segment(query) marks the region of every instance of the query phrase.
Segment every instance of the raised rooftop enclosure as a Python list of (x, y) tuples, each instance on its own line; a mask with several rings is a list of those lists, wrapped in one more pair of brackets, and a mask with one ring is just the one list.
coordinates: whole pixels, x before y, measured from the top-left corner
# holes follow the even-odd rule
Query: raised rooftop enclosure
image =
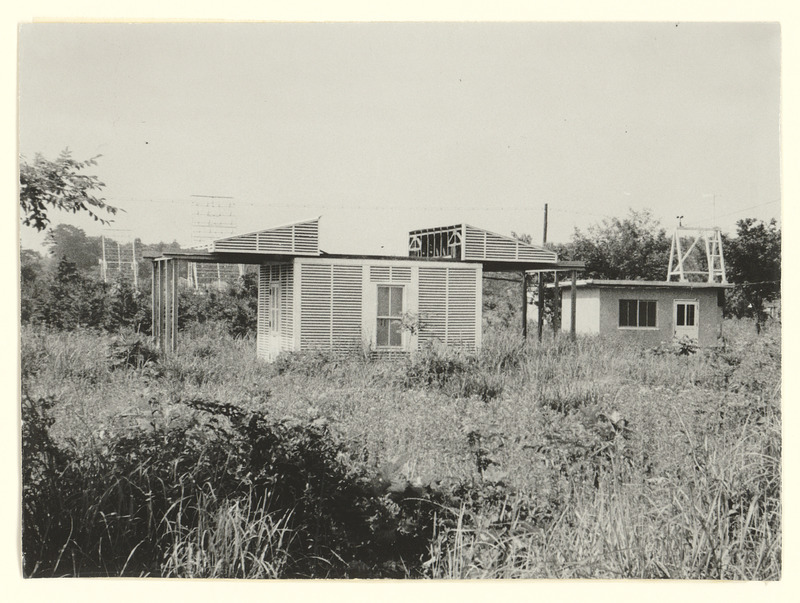
[(465, 224), (416, 230), (409, 232), (409, 256), (425, 258), (450, 258), (463, 261), (522, 262), (530, 262), (557, 263), (557, 254), (544, 248), (525, 243), (516, 239)]
[(278, 254), (308, 256), (320, 256), (318, 240), (318, 228), (319, 218), (315, 219), (215, 240), (209, 245), (209, 252), (251, 253)]

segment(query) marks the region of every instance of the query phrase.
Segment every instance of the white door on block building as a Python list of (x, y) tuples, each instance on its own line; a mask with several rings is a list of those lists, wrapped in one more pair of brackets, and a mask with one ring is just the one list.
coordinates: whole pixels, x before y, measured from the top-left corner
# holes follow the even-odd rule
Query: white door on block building
[(676, 300), (674, 303), (674, 313), (673, 318), (674, 332), (674, 336), (679, 339), (685, 337), (692, 339), (697, 340), (699, 336), (699, 325), (698, 304), (698, 300)]
[(276, 358), (280, 351), (281, 315), (280, 302), (281, 288), (279, 282), (270, 282), (269, 287), (268, 341), (267, 346), (268, 360), (272, 361)]

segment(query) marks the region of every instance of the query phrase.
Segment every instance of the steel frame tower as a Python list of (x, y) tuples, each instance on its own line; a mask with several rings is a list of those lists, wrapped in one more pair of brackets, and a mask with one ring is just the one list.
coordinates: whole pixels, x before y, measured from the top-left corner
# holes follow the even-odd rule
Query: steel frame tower
[[(697, 275), (705, 277), (709, 283), (718, 282), (723, 284), (727, 283), (721, 233), (720, 228), (688, 228), (679, 226), (674, 231), (671, 243), (667, 279), (668, 282), (677, 277), (678, 282), (688, 282), (688, 275)], [(696, 249), (703, 249), (705, 253), (706, 265), (707, 270), (696, 270), (686, 263)]]

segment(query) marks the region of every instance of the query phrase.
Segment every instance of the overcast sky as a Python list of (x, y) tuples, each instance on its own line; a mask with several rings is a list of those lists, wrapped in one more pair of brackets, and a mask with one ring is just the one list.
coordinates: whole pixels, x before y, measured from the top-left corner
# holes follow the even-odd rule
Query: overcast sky
[[(681, 214), (685, 225), (719, 226), (731, 233), (739, 217), (780, 218), (780, 30), (778, 24), (565, 24), (29, 24), (21, 26), (19, 43), (20, 151), (29, 160), (39, 151), (51, 159), (68, 146), (78, 160), (102, 154), (93, 172), (105, 182), (107, 202), (126, 210), (111, 227), (126, 229), (147, 242), (165, 240), (191, 243), (193, 195), (233, 196), (238, 231), (246, 232), (322, 214), (321, 247), (331, 252), (404, 254), (409, 229), (466, 222), (502, 233), (524, 232), (541, 242), (543, 204), (549, 203), (549, 241), (568, 241), (575, 227), (584, 228), (609, 216), (624, 216), (628, 210), (650, 208), (669, 230)], [(65, 219), (94, 235), (101, 229), (84, 216), (73, 218), (52, 213), (54, 221)], [(22, 226), (23, 246), (34, 246), (43, 238)]]

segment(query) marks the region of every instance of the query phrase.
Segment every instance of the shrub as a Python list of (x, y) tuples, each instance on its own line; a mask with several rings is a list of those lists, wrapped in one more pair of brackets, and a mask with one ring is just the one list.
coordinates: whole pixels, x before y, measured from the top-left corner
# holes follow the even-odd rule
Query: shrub
[[(289, 418), (275, 421), (259, 413), (246, 412), (234, 406), (195, 399), (184, 402), (189, 411), (177, 417), (153, 400), (150, 426), (129, 429), (104, 440), (90, 452), (78, 453), (76, 449), (56, 445), (49, 435), (51, 401), (25, 398), (23, 402), (24, 566), (25, 575), (124, 575), (157, 574), (189, 576), (401, 576), (421, 562), (432, 528), (433, 514), (421, 488), (379, 489), (366, 470), (353, 470), (343, 462), (347, 452), (330, 434), (325, 420), (318, 418), (305, 422)], [(225, 541), (225, 533), (239, 539), (237, 545)], [(213, 559), (227, 559), (225, 567), (219, 567)]]

